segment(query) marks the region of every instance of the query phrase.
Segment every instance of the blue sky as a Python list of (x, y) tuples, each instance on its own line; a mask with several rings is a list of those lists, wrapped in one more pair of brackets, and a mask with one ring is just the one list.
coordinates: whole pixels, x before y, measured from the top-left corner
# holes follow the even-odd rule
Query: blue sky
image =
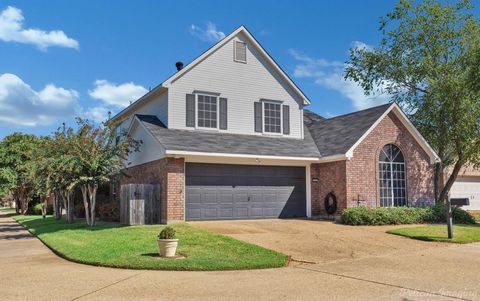
[(310, 109), (324, 116), (333, 116), (364, 108), (386, 101), (385, 97), (367, 99), (356, 85), (342, 80), (342, 67), (351, 46), (377, 45), (379, 38), (379, 18), (391, 10), (396, 1), (245, 1), (234, 5), (229, 1), (7, 1), (0, 2), (0, 138), (15, 131), (39, 134), (49, 134), (63, 122), (73, 123), (73, 116), (85, 116), (98, 120), (105, 117), (108, 111), (116, 112), (152, 87), (156, 86), (175, 71), (174, 63), (179, 60), (187, 63), (207, 49), (219, 38), (244, 24), (281, 66), (294, 80), (312, 101)]

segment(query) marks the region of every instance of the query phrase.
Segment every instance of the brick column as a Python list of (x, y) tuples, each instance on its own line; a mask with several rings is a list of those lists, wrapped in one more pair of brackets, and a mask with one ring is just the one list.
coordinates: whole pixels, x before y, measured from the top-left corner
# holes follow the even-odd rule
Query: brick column
[(164, 166), (162, 174), (162, 223), (176, 223), (185, 221), (185, 181), (184, 158), (164, 158)]

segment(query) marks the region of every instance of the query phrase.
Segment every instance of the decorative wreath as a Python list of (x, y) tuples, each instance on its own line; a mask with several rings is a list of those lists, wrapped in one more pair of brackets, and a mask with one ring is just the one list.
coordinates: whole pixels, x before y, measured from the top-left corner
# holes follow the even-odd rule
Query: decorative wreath
[(334, 214), (336, 212), (337, 208), (337, 201), (334, 192), (329, 192), (325, 198), (324, 203), (326, 212), (330, 215)]

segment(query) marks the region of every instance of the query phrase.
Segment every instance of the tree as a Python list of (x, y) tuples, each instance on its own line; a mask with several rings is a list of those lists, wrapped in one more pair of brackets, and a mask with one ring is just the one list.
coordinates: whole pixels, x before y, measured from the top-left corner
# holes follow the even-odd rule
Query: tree
[(13, 134), (5, 137), (0, 143), (0, 184), (3, 190), (9, 190), (17, 205), (16, 207), (18, 212), (25, 214), (32, 196), (34, 184), (31, 177), (29, 175), (28, 165), (33, 155), (33, 150), (36, 148), (38, 140), (36, 136), (18, 133)]
[(124, 163), (126, 158), (130, 152), (138, 150), (140, 142), (134, 140), (126, 135), (126, 133), (121, 133), (121, 139), (117, 139), (117, 134), (112, 127), (105, 124), (97, 126), (86, 120), (77, 117), (77, 123), (78, 129), (72, 140), (73, 144), (70, 150), (70, 154), (75, 158), (75, 169), (78, 174), (76, 181), (82, 192), (83, 202), (85, 211), (86, 221), (89, 226), (95, 226), (96, 216), (96, 204), (97, 190), (100, 184), (108, 181), (114, 175), (118, 174), (121, 169), (125, 168)]
[(48, 178), (51, 165), (52, 157), (50, 153), (52, 149), (51, 146), (51, 139), (48, 137), (41, 137), (37, 139), (35, 147), (31, 149), (31, 154), (30, 159), (25, 164), (27, 174), (28, 182), (32, 184), (32, 195), (40, 198), (42, 205), (42, 215), (45, 219), (47, 211), (47, 201), (52, 192), (49, 188), (48, 183)]
[[(461, 168), (467, 164), (479, 165), (480, 161), (480, 28), (480, 24), (471, 12), (473, 8), (469, 1), (461, 1), (456, 4), (443, 4), (430, 0), (426, 0), (415, 6), (413, 1), (401, 0), (392, 12), (382, 19), (380, 29), (383, 36), (379, 46), (375, 48), (355, 48), (350, 50), (350, 56), (345, 72), (345, 78), (354, 80), (362, 86), (366, 94), (387, 93), (403, 108), (440, 157), (441, 161), (435, 166), (435, 198), (439, 201), (445, 200)], [(442, 180), (447, 169), (450, 173), (446, 182)]]
[[(48, 164), (48, 174), (47, 185), (48, 189), (54, 193), (56, 201), (61, 200), (66, 211), (66, 219), (67, 223), (74, 223), (74, 190), (78, 183), (79, 177), (80, 179), (79, 160), (75, 155), (73, 151), (75, 145), (76, 133), (71, 127), (67, 128), (64, 123), (54, 134), (50, 144), (50, 148), (52, 156)], [(57, 205), (56, 217), (60, 216), (59, 211), (58, 204)]]

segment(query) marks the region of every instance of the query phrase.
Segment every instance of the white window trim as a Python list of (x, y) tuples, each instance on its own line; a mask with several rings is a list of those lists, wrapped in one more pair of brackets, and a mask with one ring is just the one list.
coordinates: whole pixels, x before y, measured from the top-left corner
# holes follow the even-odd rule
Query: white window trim
[[(195, 93), (195, 129), (207, 130), (214, 131), (219, 131), (220, 116), (219, 115), (219, 95), (216, 95), (204, 93)], [(198, 107), (199, 109), (198, 102), (198, 97), (199, 95), (203, 96), (214, 97), (216, 98), (216, 109), (217, 113), (216, 122), (216, 126), (215, 128), (209, 127), (203, 127), (198, 125)]]
[[(267, 135), (283, 136), (283, 106), (282, 102), (278, 101), (271, 101), (263, 100), (262, 103), (262, 134)], [(280, 133), (270, 132), (265, 131), (265, 103), (274, 104), (280, 105)]]
[[(239, 40), (234, 40), (234, 60), (235, 62), (244, 63), (246, 64), (247, 62), (247, 43), (244, 42)], [(240, 60), (237, 59), (236, 52), (237, 48), (236, 43), (241, 43), (245, 45), (245, 59), (244, 61)]]

